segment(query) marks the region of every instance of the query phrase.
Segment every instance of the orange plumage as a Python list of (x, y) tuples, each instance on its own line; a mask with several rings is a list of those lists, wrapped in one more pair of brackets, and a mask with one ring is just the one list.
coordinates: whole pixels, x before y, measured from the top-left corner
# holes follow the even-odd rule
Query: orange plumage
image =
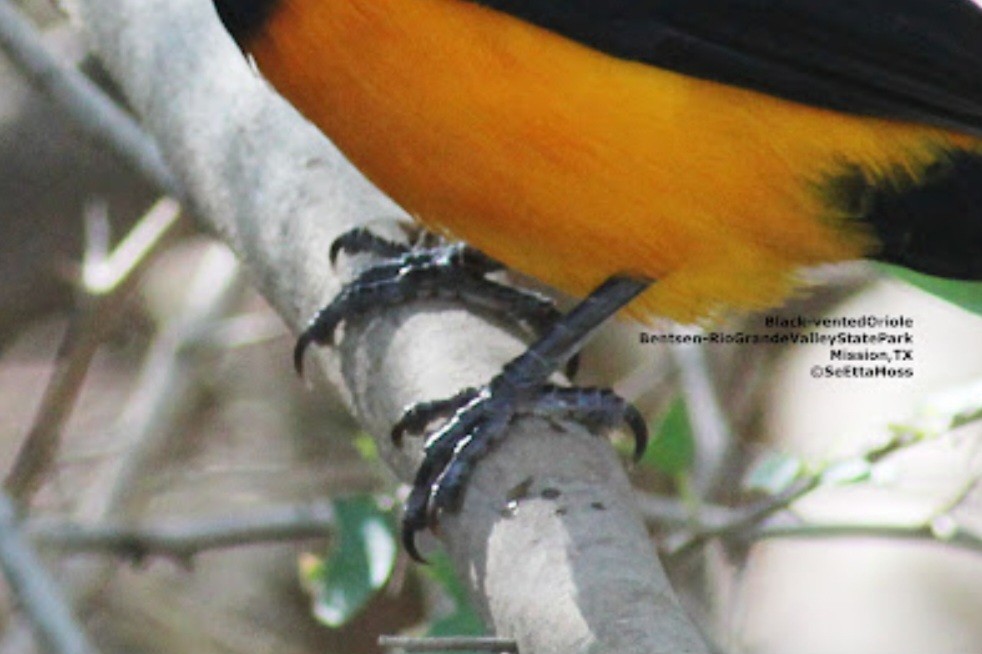
[(573, 295), (583, 295), (613, 274), (629, 273), (659, 280), (632, 308), (632, 312), (693, 322), (728, 308), (759, 308), (775, 304), (794, 289), (797, 268), (864, 256), (876, 246), (870, 235), (822, 198), (822, 183), (844, 163), (856, 168), (865, 179), (897, 188), (914, 185), (940, 152), (956, 147), (982, 152), (981, 140), (933, 127), (824, 110), (609, 56), (507, 15), (461, 0), (282, 0), (247, 46), (268, 81), (328, 135), (375, 184), (426, 225), (464, 240), (504, 263)]

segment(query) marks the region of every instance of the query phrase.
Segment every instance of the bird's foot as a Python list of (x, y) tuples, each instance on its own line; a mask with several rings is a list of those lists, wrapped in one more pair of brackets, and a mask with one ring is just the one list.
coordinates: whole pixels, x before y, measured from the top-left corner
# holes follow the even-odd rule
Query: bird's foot
[(434, 419), (445, 418), (445, 423), (428, 436), (424, 449), (425, 457), (418, 471), (406, 505), (402, 525), (402, 540), (407, 551), (415, 560), (423, 561), (415, 543), (416, 533), (424, 529), (436, 527), (440, 512), (458, 510), (466, 484), (479, 460), (506, 436), (508, 427), (517, 416), (532, 415), (554, 419), (566, 418), (575, 420), (598, 432), (627, 424), (635, 438), (635, 459), (640, 458), (647, 444), (648, 434), (644, 419), (634, 406), (608, 389), (564, 387), (540, 383), (538, 379), (530, 379), (517, 367), (507, 367), (485, 387), (467, 389), (448, 399), (421, 403), (411, 407), (393, 429), (392, 437), (399, 445), (406, 431), (423, 431)]
[(634, 431), (636, 456), (640, 456), (648, 439), (644, 420), (634, 407), (609, 390), (560, 387), (546, 383), (551, 374), (564, 366), (571, 375), (580, 347), (599, 325), (649, 286), (649, 280), (619, 276), (611, 277), (565, 316), (560, 314), (550, 299), (531, 291), (517, 289), (489, 278), (488, 274), (503, 269), (500, 264), (467, 245), (446, 243), (429, 235), (413, 246), (388, 241), (365, 229), (357, 229), (340, 236), (329, 251), (332, 263), (340, 253), (370, 253), (385, 259), (365, 269), (314, 317), (295, 345), (294, 362), (300, 372), (305, 350), (312, 344), (332, 345), (335, 330), (344, 321), (381, 307), (401, 305), (417, 299), (434, 298), (458, 300), (467, 306), (510, 316), (540, 336), (527, 351), (507, 364), (487, 386), (463, 390), (452, 398), (418, 404), (407, 411), (391, 433), (398, 445), (406, 431), (421, 432), (437, 417), (447, 420), (426, 439), (424, 460), (419, 469), (406, 506), (401, 536), (409, 554), (421, 561), (414, 537), (419, 530), (436, 525), (440, 512), (457, 510), (468, 479), (477, 463), (495, 445), (503, 439), (512, 420), (521, 415), (572, 418), (598, 431), (625, 423)]
[(426, 439), (424, 460), (417, 473), (405, 510), (402, 529), (402, 540), (410, 556), (422, 560), (415, 545), (415, 533), (435, 525), (441, 511), (453, 511), (459, 507), (464, 488), (477, 462), (506, 435), (508, 427), (517, 416), (527, 415), (572, 418), (598, 431), (626, 423), (634, 433), (636, 458), (642, 454), (648, 439), (645, 422), (636, 408), (609, 390), (560, 387), (546, 383), (549, 376), (576, 355), (585, 341), (600, 325), (647, 288), (651, 282), (641, 278), (615, 276), (608, 279), (551, 327), (523, 353), (505, 365), (486, 387), (463, 390), (450, 399), (420, 404), (408, 410), (392, 432), (397, 444), (407, 430), (422, 431), (433, 418), (446, 418), (445, 422)]
[(538, 334), (552, 326), (561, 316), (552, 300), (534, 291), (516, 288), (488, 278), (489, 274), (503, 269), (500, 264), (472, 247), (458, 243), (449, 243), (427, 232), (412, 245), (386, 240), (365, 228), (356, 228), (337, 238), (330, 248), (330, 259), (333, 264), (340, 253), (353, 254), (367, 253), (382, 257), (384, 261), (372, 265), (361, 271), (353, 281), (346, 285), (333, 301), (318, 312), (298, 339), (294, 352), (294, 365), (301, 373), (304, 354), (311, 344), (332, 345), (336, 330), (343, 321), (382, 307), (402, 305), (415, 300), (436, 298), (459, 301), (472, 308), (509, 316)]

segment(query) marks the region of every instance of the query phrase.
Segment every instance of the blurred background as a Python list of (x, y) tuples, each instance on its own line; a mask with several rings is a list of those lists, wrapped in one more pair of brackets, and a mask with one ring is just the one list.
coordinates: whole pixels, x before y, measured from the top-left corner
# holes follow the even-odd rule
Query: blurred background
[[(18, 527), (38, 551), (98, 649), (104, 652), (376, 652), (378, 634), (480, 634), (480, 623), (445, 561), (426, 568), (408, 564), (391, 537), (401, 490), (374, 455), (372, 442), (324, 392), (313, 392), (291, 369), (292, 338), (224, 247), (197, 232), (191, 219), (80, 130), (0, 52), (0, 472), (23, 517)], [(642, 462), (630, 469), (653, 537), (682, 600), (721, 652), (821, 654), (957, 654), (982, 651), (982, 440), (982, 317), (871, 268), (851, 265), (815, 272), (820, 284), (778, 312), (730, 320), (714, 329), (725, 334), (838, 333), (839, 329), (768, 328), (766, 318), (904, 316), (912, 320), (911, 377), (871, 379), (815, 377), (814, 367), (830, 364), (828, 345), (726, 344), (682, 347), (639, 343), (638, 333), (679, 333), (670, 326), (611, 325), (583, 355), (581, 383), (610, 383), (644, 410), (658, 438)], [(43, 48), (116, 95), (78, 33), (48, 0), (15, 2), (37, 27)], [(34, 651), (32, 633), (14, 595), (0, 592), (0, 654)]]

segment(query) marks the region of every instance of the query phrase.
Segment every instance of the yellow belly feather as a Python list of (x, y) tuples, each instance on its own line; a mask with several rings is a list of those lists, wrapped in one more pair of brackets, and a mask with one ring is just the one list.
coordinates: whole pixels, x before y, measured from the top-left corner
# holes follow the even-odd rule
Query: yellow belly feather
[[(523, 22), (461, 0), (283, 0), (264, 32), (247, 45), (273, 85), (331, 138), (372, 181), (426, 225), (465, 240), (504, 263), (573, 295), (583, 295), (613, 273), (633, 273), (659, 280), (631, 309), (636, 316), (660, 315), (689, 323), (729, 308), (753, 309), (774, 305), (794, 289), (794, 273), (801, 266), (861, 257), (874, 246), (863, 233), (845, 227), (815, 190), (825, 177), (847, 162), (861, 165), (871, 179), (893, 176), (892, 184), (909, 184), (942, 146), (980, 147), (978, 141), (933, 128), (829, 112), (603, 55)], [(316, 61), (316, 65), (294, 66), (297, 60)]]

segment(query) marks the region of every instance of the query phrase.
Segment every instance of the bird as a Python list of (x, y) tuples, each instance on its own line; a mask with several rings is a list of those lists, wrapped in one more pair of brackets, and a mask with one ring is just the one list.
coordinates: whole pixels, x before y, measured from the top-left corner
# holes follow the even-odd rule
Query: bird
[(484, 274), (502, 264), (583, 301), (560, 319), (537, 297), (511, 293), (503, 304), (517, 304), (540, 338), (487, 385), (411, 409), (394, 434), (422, 427), (435, 415), (448, 419), (430, 438), (403, 520), (403, 541), (416, 557), (413, 536), (444, 510), (455, 510), (473, 467), (502, 438), (512, 417), (529, 407), (587, 417), (603, 428), (626, 419), (642, 448), (646, 435), (632, 407), (610, 392), (552, 386), (547, 382), (601, 323), (616, 314), (693, 323), (778, 305), (801, 288), (803, 268), (865, 257), (952, 279), (982, 280), (982, 6), (971, 0), (307, 0), (213, 0), (220, 20), (268, 83), (334, 142), (357, 168), (426, 228), (461, 244), (414, 254), (362, 231), (340, 238), (337, 249), (373, 251), (399, 262), (357, 279), (315, 318), (297, 343), (297, 363), (310, 343), (329, 343), (344, 317), (375, 306), (381, 283), (400, 301), (413, 297), (412, 284), (397, 275), (410, 260), (425, 270), (423, 285), (466, 287), (465, 297), (480, 294)]

